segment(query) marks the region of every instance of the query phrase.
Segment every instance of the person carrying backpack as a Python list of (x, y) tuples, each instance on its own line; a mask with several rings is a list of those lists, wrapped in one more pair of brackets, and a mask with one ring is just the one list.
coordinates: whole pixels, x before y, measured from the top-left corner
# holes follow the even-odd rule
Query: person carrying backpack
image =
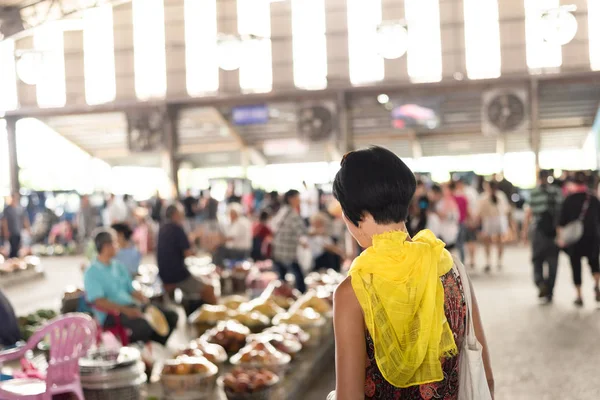
[[(556, 232), (562, 201), (562, 194), (560, 189), (548, 183), (549, 172), (541, 170), (538, 177), (538, 186), (532, 190), (525, 220), (525, 226), (523, 230), (524, 240), (526, 242), (526, 235), (530, 233), (531, 240), (534, 281), (539, 290), (539, 298), (544, 299), (547, 303), (551, 303), (553, 298), (553, 291), (555, 283), (558, 265), (559, 249), (556, 243)], [(529, 232), (528, 225), (533, 221), (531, 232)], [(546, 274), (543, 269), (546, 262), (548, 266)]]

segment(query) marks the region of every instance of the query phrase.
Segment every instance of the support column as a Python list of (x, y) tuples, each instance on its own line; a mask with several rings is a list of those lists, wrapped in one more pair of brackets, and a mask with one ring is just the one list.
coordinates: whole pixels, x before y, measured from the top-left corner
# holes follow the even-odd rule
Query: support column
[(13, 117), (5, 117), (6, 124), (8, 148), (9, 173), (10, 175), (10, 188), (12, 193), (18, 192), (20, 188), (19, 177), (19, 169), (17, 156), (16, 133), (16, 126), (17, 118)]
[(177, 122), (178, 118), (178, 110), (173, 108), (167, 108), (166, 112), (165, 133), (165, 149), (162, 155), (162, 168), (166, 171), (172, 191), (172, 196), (176, 199), (179, 195), (179, 185), (178, 176), (179, 162), (177, 153), (178, 145), (178, 126)]
[(342, 155), (350, 151), (354, 150), (354, 139), (351, 112), (349, 108), (349, 101), (348, 94), (343, 91), (338, 93), (337, 105), (338, 109), (339, 127), (339, 136), (338, 147)]
[(529, 92), (531, 108), (530, 109), (530, 133), (531, 147), (535, 156), (536, 176), (540, 168), (539, 156), (541, 144), (541, 135), (539, 127), (539, 81), (535, 78), (530, 78), (530, 94)]

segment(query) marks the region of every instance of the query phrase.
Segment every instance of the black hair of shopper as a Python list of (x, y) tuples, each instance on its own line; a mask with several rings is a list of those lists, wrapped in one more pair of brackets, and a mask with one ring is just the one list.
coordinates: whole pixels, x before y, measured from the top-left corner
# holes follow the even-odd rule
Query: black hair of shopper
[(396, 154), (382, 147), (374, 146), (369, 148), (348, 153), (342, 160), (340, 169), (336, 175), (333, 185), (333, 192), (335, 197), (340, 203), (345, 215), (357, 227), (366, 213), (371, 214), (377, 224), (387, 224), (405, 222), (408, 214), (408, 208), (416, 189), (416, 180), (414, 174), (408, 167)]
[(173, 204), (168, 205), (165, 211), (165, 217), (167, 221), (172, 221), (175, 215), (179, 210), (179, 205), (175, 203)]
[(106, 230), (101, 230), (94, 238), (94, 242), (97, 253), (101, 253), (104, 246), (113, 242), (113, 234), (110, 232)]
[(259, 218), (259, 221), (262, 223), (266, 223), (270, 216), (270, 214), (268, 211), (264, 210), (265, 211), (261, 211)]
[(431, 191), (436, 194), (440, 194), (442, 193), (442, 189), (440, 185), (436, 184), (435, 184), (431, 187)]
[(496, 193), (498, 189), (498, 184), (497, 182), (492, 180), (492, 181), (489, 182), (490, 192), (491, 190), (491, 196), (490, 198), (492, 203), (494, 204), (498, 204), (498, 198)]
[(115, 231), (123, 235), (126, 241), (130, 240), (133, 234), (133, 232), (129, 225), (125, 223), (116, 223), (111, 226), (111, 228)]
[(456, 190), (457, 182), (455, 181), (451, 181), (448, 185), (449, 189), (452, 191)]
[(288, 191), (287, 191), (284, 196), (284, 203), (287, 205), (289, 205), (290, 201), (293, 197), (297, 196), (301, 193), (297, 190), (293, 189)]
[(577, 171), (575, 174), (574, 178), (574, 182), (577, 184), (581, 185), (588, 184), (588, 176), (582, 171)]

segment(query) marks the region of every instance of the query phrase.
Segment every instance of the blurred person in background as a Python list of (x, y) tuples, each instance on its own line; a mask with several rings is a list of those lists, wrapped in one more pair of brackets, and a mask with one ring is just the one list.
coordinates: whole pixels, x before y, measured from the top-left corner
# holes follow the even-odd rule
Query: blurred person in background
[(151, 218), (155, 223), (160, 224), (162, 220), (163, 216), (164, 198), (163, 200), (158, 189), (154, 197), (150, 202), (151, 212), (150, 211)]
[(9, 258), (15, 258), (19, 256), (19, 251), (22, 244), (22, 232), (30, 230), (30, 223), (26, 212), (20, 203), (20, 195), (15, 192), (12, 196), (8, 196), (5, 200), (5, 207), (3, 213), (2, 224), (3, 236), (7, 239), (10, 246)]
[(271, 217), (268, 211), (265, 210), (260, 213), (259, 218), (255, 223), (252, 230), (253, 244), (251, 257), (256, 261), (260, 261), (268, 259), (271, 257), (271, 244), (273, 233), (269, 225)]
[(431, 189), (429, 198), (431, 203), (430, 210), (428, 216), (428, 228), (446, 244), (446, 248), (450, 250), (456, 246), (459, 234), (459, 210), (448, 185), (445, 184), (441, 186), (435, 184)]
[(208, 232), (214, 233), (219, 232), (218, 214), (219, 202), (211, 196), (212, 188), (210, 187), (203, 192), (203, 196), (200, 203), (200, 212), (202, 216), (203, 226)]
[(13, 347), (18, 342), (22, 339), (18, 321), (13, 306), (1, 290), (0, 291), (0, 321), (3, 321), (0, 325), (0, 349)]
[(485, 185), (486, 189), (482, 195), (478, 203), (478, 215), (481, 222), (483, 239), (486, 258), (485, 272), (491, 272), (491, 252), (492, 245), (496, 245), (497, 249), (497, 263), (498, 269), (501, 269), (504, 249), (503, 238), (508, 229), (508, 216), (509, 204), (503, 192), (499, 190), (495, 181), (491, 181)]
[(178, 317), (176, 312), (157, 306), (164, 315), (169, 326), (169, 333), (165, 336), (158, 335), (144, 317), (143, 311), (149, 300), (140, 292), (134, 290), (131, 277), (125, 266), (115, 259), (118, 245), (114, 232), (108, 231), (101, 231), (95, 236), (94, 241), (97, 252), (97, 256), (86, 270), (84, 274), (84, 286), (86, 294), (86, 299), (96, 307), (94, 313), (100, 325), (108, 328), (114, 326), (117, 322), (114, 314), (119, 315), (119, 322), (126, 330), (130, 331), (130, 339), (132, 343), (140, 341), (144, 342), (153, 341), (165, 345), (169, 337), (177, 325)]
[(135, 214), (135, 210), (137, 207), (137, 203), (133, 197), (133, 196), (126, 194), (123, 197), (123, 204), (125, 205), (126, 213), (126, 218), (123, 222), (127, 223), (131, 228), (135, 227), (136, 221)]
[[(549, 184), (548, 179), (549, 175), (547, 171), (540, 171), (536, 188), (531, 191), (529, 204), (526, 211), (522, 235), (523, 242), (527, 241), (528, 234), (531, 240), (534, 282), (539, 290), (539, 298), (545, 299), (548, 304), (552, 302), (558, 266), (559, 249), (556, 243), (556, 231), (562, 203), (562, 194), (560, 188)], [(544, 263), (548, 266), (546, 274), (544, 270)]]
[(132, 277), (136, 276), (138, 274), (138, 270), (142, 257), (141, 253), (136, 246), (132, 239), (133, 232), (129, 225), (124, 223), (112, 224), (111, 228), (115, 231), (117, 236), (118, 250), (115, 259), (125, 266)]
[(90, 199), (88, 195), (82, 195), (80, 201), (80, 208), (77, 217), (77, 231), (80, 241), (84, 242), (91, 239), (93, 231), (97, 228), (97, 222), (96, 215), (95, 211), (90, 202)]
[(469, 205), (467, 197), (463, 193), (458, 190), (456, 182), (452, 181), (449, 185), (449, 189), (456, 204), (458, 208), (459, 214), (459, 233), (456, 244), (456, 247), (459, 253), (460, 259), (462, 263), (465, 263), (465, 247), (467, 236), (467, 223), (470, 217), (469, 212)]
[(298, 262), (297, 250), (299, 245), (307, 247), (306, 242), (301, 241), (302, 237), (307, 234), (307, 228), (300, 214), (300, 193), (296, 190), (289, 190), (284, 197), (284, 205), (273, 219), (272, 224), (274, 233), (273, 248), (273, 262), (279, 273), (281, 279), (285, 282), (285, 276), (287, 272), (291, 272), (295, 276), (296, 286), (303, 294), (306, 290), (306, 286), (304, 280), (304, 275)]
[(276, 215), (279, 211), (281, 207), (281, 203), (280, 201), (279, 194), (276, 190), (266, 194), (263, 207), (269, 211), (269, 212), (272, 216)]
[(154, 250), (154, 244), (155, 236), (151, 221), (148, 217), (148, 209), (145, 207), (139, 207), (133, 212), (136, 219), (135, 229), (134, 229), (132, 238), (137, 248), (143, 256)]
[(424, 182), (421, 180), (417, 180), (416, 190), (410, 205), (409, 210), (408, 222), (407, 226), (410, 234), (414, 236), (420, 231), (427, 227), (427, 217), (430, 206), (430, 202)]
[(185, 217), (182, 207), (178, 204), (170, 204), (165, 211), (165, 222), (160, 228), (158, 236), (157, 249), (157, 263), (161, 280), (166, 285), (177, 287), (187, 296), (191, 298), (198, 298), (207, 303), (212, 304), (216, 303), (215, 291), (213, 287), (199, 278), (192, 276), (188, 270), (185, 263), (185, 258), (195, 254), (195, 250), (192, 245), (195, 239), (194, 233), (190, 233), (190, 237), (187, 236), (183, 228)]
[(196, 214), (198, 206), (198, 201), (192, 194), (191, 190), (187, 188), (186, 194), (182, 201), (184, 209), (186, 221), (186, 231), (190, 232), (194, 231), (195, 227)]
[(303, 219), (308, 227), (310, 218), (318, 213), (320, 208), (320, 197), (318, 189), (314, 186), (309, 186), (304, 180), (302, 183), (304, 190), (300, 196), (301, 201), (300, 206), (300, 214)]
[(332, 238), (328, 233), (327, 226), (330, 218), (325, 214), (320, 212), (310, 217), (310, 235), (308, 238), (308, 245), (312, 255), (312, 265), (314, 270), (326, 269), (330, 268), (340, 273), (342, 261), (345, 256), (344, 252), (339, 246), (335, 244)]
[[(575, 305), (581, 307), (583, 303), (581, 288), (582, 280), (582, 258), (587, 258), (595, 283), (594, 289), (596, 301), (600, 303), (600, 236), (599, 232), (600, 220), (600, 203), (595, 194), (589, 191), (585, 174), (577, 173), (570, 187), (570, 193), (564, 201), (558, 225), (558, 245), (564, 248), (570, 259), (573, 275), (573, 280), (576, 290), (576, 296)], [(561, 228), (579, 219), (583, 222), (583, 234), (579, 241), (570, 246), (565, 248), (565, 244), (561, 242)]]
[[(434, 399), (458, 400), (460, 389), (460, 368), (466, 324), (466, 313), (463, 287), (471, 282), (454, 272), (452, 255), (444, 248), (444, 243), (426, 229), (413, 238), (408, 236), (405, 225), (408, 209), (416, 185), (413, 173), (393, 152), (377, 147), (347, 153), (335, 178), (333, 190), (344, 211), (344, 219), (350, 232), (365, 250), (353, 263), (348, 276), (337, 288), (334, 294), (334, 320), (336, 371), (336, 392), (338, 399)], [(482, 347), (483, 361), (489, 387), (493, 394), (493, 380), (488, 351), (476, 299), (473, 292), (472, 309), (475, 334)]]
[(127, 221), (128, 211), (125, 203), (122, 198), (118, 197), (114, 194), (111, 194), (108, 200), (106, 209), (107, 221), (107, 225), (109, 226), (113, 224)]
[(463, 238), (467, 252), (468, 258), (467, 265), (475, 269), (476, 261), (477, 239), (479, 227), (477, 219), (477, 206), (479, 195), (474, 187), (467, 184), (462, 178), (455, 182), (456, 193), (464, 196), (467, 200), (468, 205), (467, 214), (467, 218), (464, 224), (464, 236)]
[(213, 263), (218, 267), (224, 267), (225, 260), (238, 261), (242, 261), (249, 257), (252, 249), (252, 225), (250, 221), (243, 213), (243, 207), (238, 203), (230, 203), (227, 207), (229, 221), (228, 225), (224, 228), (224, 234), (222, 239), (223, 243), (217, 248), (213, 255)]

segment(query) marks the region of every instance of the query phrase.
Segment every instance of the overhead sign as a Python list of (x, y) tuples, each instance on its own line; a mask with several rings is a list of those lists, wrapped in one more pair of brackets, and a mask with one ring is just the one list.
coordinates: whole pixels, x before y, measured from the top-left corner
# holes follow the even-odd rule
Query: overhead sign
[(240, 106), (232, 108), (232, 123), (235, 125), (245, 125), (264, 124), (269, 121), (269, 111), (267, 105), (252, 105), (248, 106)]

